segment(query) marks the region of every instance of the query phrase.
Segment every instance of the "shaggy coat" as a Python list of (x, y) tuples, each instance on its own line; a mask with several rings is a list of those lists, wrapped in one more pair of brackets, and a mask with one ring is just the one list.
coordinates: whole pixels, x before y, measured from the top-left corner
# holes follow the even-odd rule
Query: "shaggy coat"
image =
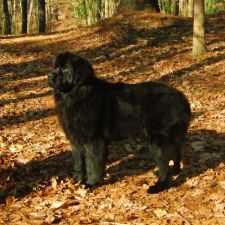
[[(180, 152), (183, 145), (190, 121), (191, 113), (190, 107), (187, 99), (181, 92), (161, 82), (148, 82), (136, 84), (131, 84), (119, 83), (113, 84), (96, 78), (92, 67), (87, 60), (75, 54), (68, 52), (64, 52), (57, 56), (55, 62), (54, 69), (48, 76), (49, 85), (53, 88), (57, 115), (67, 137), (71, 144), (74, 161), (74, 168), (75, 178), (79, 181), (84, 182), (88, 185), (93, 186), (101, 183), (103, 179), (107, 148), (107, 142), (114, 140), (119, 140), (134, 136), (146, 136), (148, 139), (150, 152), (159, 167), (159, 175), (157, 183), (149, 189), (150, 193), (160, 192), (169, 186), (169, 182), (172, 175), (180, 172)], [(173, 169), (169, 167), (170, 159), (174, 161)]]

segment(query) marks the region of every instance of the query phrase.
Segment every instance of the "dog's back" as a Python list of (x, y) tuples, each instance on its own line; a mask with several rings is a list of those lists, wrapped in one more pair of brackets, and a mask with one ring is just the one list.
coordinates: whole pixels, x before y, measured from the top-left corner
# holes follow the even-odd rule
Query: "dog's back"
[(107, 102), (107, 115), (104, 115), (107, 125), (105, 126), (109, 129), (108, 133), (116, 139), (121, 139), (138, 135), (145, 135), (147, 130), (166, 132), (175, 124), (180, 123), (187, 128), (189, 124), (191, 113), (189, 104), (185, 96), (177, 90), (161, 82), (144, 82), (146, 83), (132, 84), (123, 84), (125, 83), (112, 84), (106, 88)]

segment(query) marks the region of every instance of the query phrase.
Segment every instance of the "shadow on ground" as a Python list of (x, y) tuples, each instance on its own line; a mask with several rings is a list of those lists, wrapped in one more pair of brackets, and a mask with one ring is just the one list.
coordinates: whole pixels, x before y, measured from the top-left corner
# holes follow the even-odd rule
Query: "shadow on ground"
[[(12, 195), (17, 198), (21, 198), (33, 192), (37, 186), (41, 184), (46, 185), (50, 184), (51, 177), (58, 177), (59, 180), (64, 180), (68, 177), (72, 177), (73, 171), (73, 164), (70, 150), (67, 150), (63, 152), (49, 157), (43, 160), (43, 159), (31, 161), (25, 165), (15, 165), (15, 167), (1, 171), (1, 184), (5, 184), (5, 189), (1, 190), (1, 194), (0, 198), (2, 203), (4, 203), (7, 196)], [(218, 133), (212, 130), (198, 130), (189, 133), (186, 145), (183, 150), (183, 156), (184, 168), (181, 173), (175, 184), (177, 186), (181, 185), (186, 179), (200, 175), (210, 168), (216, 168), (221, 163), (225, 161), (224, 145), (223, 147), (225, 135), (224, 133)], [(120, 162), (114, 166), (110, 167), (107, 172), (113, 175), (111, 179), (106, 181), (104, 185), (115, 182), (122, 179), (126, 176), (132, 176), (141, 174), (154, 168), (154, 164), (146, 148), (144, 148), (138, 151), (134, 148), (128, 152), (123, 147), (115, 149), (113, 144), (110, 148), (109, 161), (114, 162), (112, 161), (120, 160)], [(199, 146), (199, 150), (193, 149), (192, 143), (194, 142), (198, 142)], [(204, 140), (201, 146), (200, 142)], [(146, 182), (148, 182), (148, 178), (146, 178)]]

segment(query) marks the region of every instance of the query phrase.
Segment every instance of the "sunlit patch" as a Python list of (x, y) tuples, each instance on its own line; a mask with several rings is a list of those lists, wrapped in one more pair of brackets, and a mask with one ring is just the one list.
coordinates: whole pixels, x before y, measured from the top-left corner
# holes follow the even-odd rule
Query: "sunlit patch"
[[(174, 166), (174, 161), (172, 160), (169, 161), (169, 166), (172, 167)], [(180, 163), (180, 168), (182, 169), (184, 166), (182, 160)]]
[(169, 166), (174, 166), (174, 161), (172, 160), (169, 161)]
[(184, 167), (183, 161), (181, 161), (180, 164), (180, 168), (183, 169)]

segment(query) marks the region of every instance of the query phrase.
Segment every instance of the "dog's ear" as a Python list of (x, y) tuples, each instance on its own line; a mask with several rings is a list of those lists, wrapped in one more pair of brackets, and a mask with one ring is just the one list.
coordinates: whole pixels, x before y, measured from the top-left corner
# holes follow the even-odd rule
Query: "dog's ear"
[(54, 63), (54, 67), (58, 67), (62, 68), (66, 66), (67, 62), (68, 64), (70, 60), (75, 54), (74, 54), (70, 52), (62, 52), (58, 54), (55, 59)]
[(92, 79), (95, 76), (93, 68), (89, 62), (85, 59), (79, 56), (74, 54), (70, 61), (72, 65), (74, 74), (74, 84), (80, 86), (92, 80)]

